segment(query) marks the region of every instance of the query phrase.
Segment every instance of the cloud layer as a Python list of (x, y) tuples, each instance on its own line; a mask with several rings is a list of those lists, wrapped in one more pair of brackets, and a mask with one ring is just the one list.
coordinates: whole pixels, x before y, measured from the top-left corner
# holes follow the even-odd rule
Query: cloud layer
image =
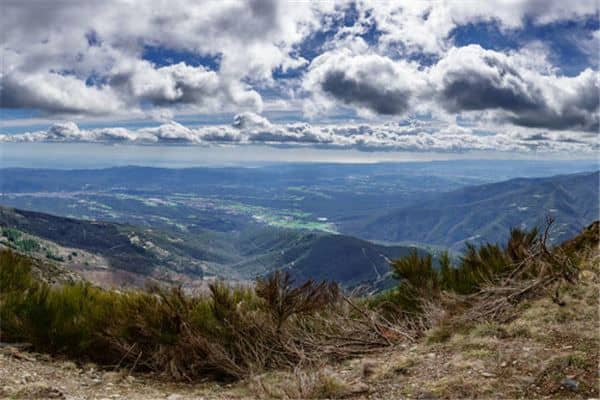
[(313, 125), (308, 123), (273, 124), (263, 117), (249, 112), (235, 116), (232, 125), (188, 127), (173, 121), (155, 127), (138, 129), (114, 128), (81, 129), (73, 122), (56, 123), (47, 130), (11, 135), (0, 135), (0, 142), (80, 142), (113, 144), (117, 143), (151, 145), (163, 145), (168, 144), (183, 145), (262, 144), (277, 146), (302, 146), (309, 145), (328, 148), (351, 148), (366, 151), (421, 151), (460, 152), (473, 150), (563, 152), (594, 153), (600, 148), (600, 143), (596, 134), (580, 135), (579, 140), (573, 140), (570, 134), (548, 132), (533, 134), (523, 131), (502, 132), (493, 134), (482, 134), (476, 130), (457, 126), (415, 121), (403, 123)]

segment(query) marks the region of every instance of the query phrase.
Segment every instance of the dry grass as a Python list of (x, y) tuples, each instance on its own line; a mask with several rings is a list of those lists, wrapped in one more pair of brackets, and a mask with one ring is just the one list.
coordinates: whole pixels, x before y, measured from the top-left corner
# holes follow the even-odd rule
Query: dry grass
[[(380, 371), (372, 381), (376, 386), (373, 390), (379, 398), (425, 398), (434, 396), (440, 399), (475, 398), (484, 399), (509, 398), (597, 398), (599, 385), (598, 362), (600, 356), (599, 313), (600, 277), (599, 258), (590, 251), (586, 257), (582, 257), (575, 266), (579, 271), (579, 281), (562, 287), (560, 304), (553, 300), (553, 292), (541, 291), (534, 297), (529, 297), (514, 305), (510, 321), (499, 320), (492, 318), (474, 322), (469, 321), (453, 331), (447, 323), (436, 326), (426, 333), (426, 339), (411, 348), (379, 358)], [(401, 374), (393, 373), (393, 364), (405, 358), (410, 359), (411, 366), (403, 369)], [(577, 382), (577, 389), (564, 386), (566, 378)], [(397, 381), (403, 382), (400, 388), (394, 386)]]
[(323, 367), (316, 369), (297, 369), (291, 372), (269, 373), (251, 378), (246, 384), (251, 397), (267, 399), (335, 399), (348, 397), (366, 393), (369, 390), (367, 386), (356, 381), (349, 381), (331, 369)]

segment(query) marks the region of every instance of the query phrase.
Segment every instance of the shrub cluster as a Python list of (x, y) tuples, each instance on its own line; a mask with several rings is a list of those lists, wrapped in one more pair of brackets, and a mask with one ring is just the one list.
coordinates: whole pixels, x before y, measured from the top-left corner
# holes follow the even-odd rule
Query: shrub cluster
[(539, 232), (537, 228), (529, 230), (512, 229), (505, 248), (495, 244), (486, 243), (478, 247), (467, 243), (465, 251), (455, 264), (447, 252), (442, 253), (439, 258), (439, 265), (435, 265), (431, 255), (420, 256), (415, 252), (396, 260), (391, 263), (393, 275), (399, 282), (396, 287), (382, 294), (373, 300), (373, 305), (390, 305), (394, 308), (400, 308), (403, 312), (412, 313), (419, 313), (423, 311), (424, 304), (439, 297), (443, 290), (461, 295), (468, 295), (476, 292), (484, 285), (493, 284), (499, 279), (511, 271), (521, 262), (530, 255), (530, 250), (540, 242)]
[(165, 373), (176, 379), (191, 380), (208, 376), (219, 379), (236, 379), (267, 369), (291, 368), (301, 363), (317, 362), (325, 357), (337, 358), (351, 355), (357, 348), (386, 345), (361, 318), (361, 314), (343, 306), (336, 284), (308, 282), (296, 287), (287, 273), (279, 272), (258, 281), (254, 287), (231, 287), (221, 283), (211, 284), (209, 293), (194, 297), (186, 295), (181, 289), (153, 287), (143, 291), (106, 291), (86, 283), (51, 286), (34, 278), (31, 272), (32, 260), (8, 251), (1, 251), (0, 256), (0, 333), (2, 341), (28, 342), (38, 351), (62, 354), (76, 359), (93, 361), (103, 365)]

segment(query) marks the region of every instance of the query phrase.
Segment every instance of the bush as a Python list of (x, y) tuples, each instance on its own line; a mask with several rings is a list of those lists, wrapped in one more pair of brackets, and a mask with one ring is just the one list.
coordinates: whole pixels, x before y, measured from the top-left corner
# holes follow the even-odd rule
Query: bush
[(2, 232), (2, 236), (6, 237), (10, 242), (16, 242), (21, 236), (22, 235), (20, 231), (16, 229), (12, 228), (3, 228)]
[(47, 258), (54, 261), (62, 262), (64, 261), (64, 257), (60, 256), (55, 254), (49, 250), (46, 253), (46, 258)]
[(372, 304), (392, 304), (400, 308), (403, 312), (414, 313), (421, 313), (425, 304), (440, 297), (443, 290), (463, 295), (475, 293), (484, 285), (496, 283), (498, 279), (504, 276), (514, 269), (516, 264), (524, 260), (532, 247), (539, 243), (539, 231), (535, 228), (529, 231), (525, 231), (518, 229), (512, 229), (509, 239), (505, 248), (489, 243), (477, 247), (471, 244), (467, 244), (464, 254), (459, 260), (457, 265), (453, 265), (451, 258), (447, 252), (442, 253), (439, 258), (439, 268), (434, 267), (431, 255), (421, 256), (414, 252), (391, 263), (393, 275), (399, 282), (397, 287), (380, 295)]
[(36, 240), (28, 238), (29, 239), (23, 239), (18, 241), (16, 244), (19, 249), (25, 252), (29, 252), (36, 251), (40, 249), (40, 246)]
[[(263, 370), (291, 368), (301, 361), (306, 363), (315, 362), (329, 356), (338, 358), (351, 355), (358, 350), (357, 340), (363, 340), (365, 348), (385, 345), (361, 318), (361, 314), (353, 315), (338, 300), (337, 285), (311, 282), (295, 287), (287, 274), (279, 272), (258, 282), (256, 290), (246, 287), (231, 287), (221, 283), (211, 284), (210, 293), (196, 297), (187, 296), (181, 289), (153, 287), (143, 291), (106, 291), (86, 283), (51, 286), (34, 278), (31, 272), (32, 260), (3, 250), (0, 254), (0, 336), (3, 341), (30, 342), (35, 350), (66, 355), (77, 359), (93, 361), (103, 365), (120, 366), (168, 374), (177, 379), (193, 380), (210, 376), (220, 379), (238, 379)], [(339, 344), (339, 336), (351, 338), (346, 344)]]
[(391, 295), (394, 297), (393, 302), (400, 305), (405, 312), (418, 312), (422, 311), (423, 301), (436, 296), (440, 290), (440, 277), (433, 264), (431, 255), (419, 256), (415, 250), (408, 255), (392, 262), (391, 266), (394, 278), (400, 281), (396, 291)]

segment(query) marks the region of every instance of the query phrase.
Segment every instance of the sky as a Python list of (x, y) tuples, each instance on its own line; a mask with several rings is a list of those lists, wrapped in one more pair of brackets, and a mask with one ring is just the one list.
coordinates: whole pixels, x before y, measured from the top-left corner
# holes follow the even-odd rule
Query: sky
[(283, 159), (324, 160), (397, 160), (452, 158), (596, 158), (599, 150), (599, 62), (600, 40), (598, 1), (510, 0), (316, 2), (255, 0), (245, 1), (22, 1), (0, 0), (0, 57), (0, 156), (4, 163), (72, 156), (135, 159), (141, 154), (163, 155), (175, 159), (193, 154), (205, 160)]

